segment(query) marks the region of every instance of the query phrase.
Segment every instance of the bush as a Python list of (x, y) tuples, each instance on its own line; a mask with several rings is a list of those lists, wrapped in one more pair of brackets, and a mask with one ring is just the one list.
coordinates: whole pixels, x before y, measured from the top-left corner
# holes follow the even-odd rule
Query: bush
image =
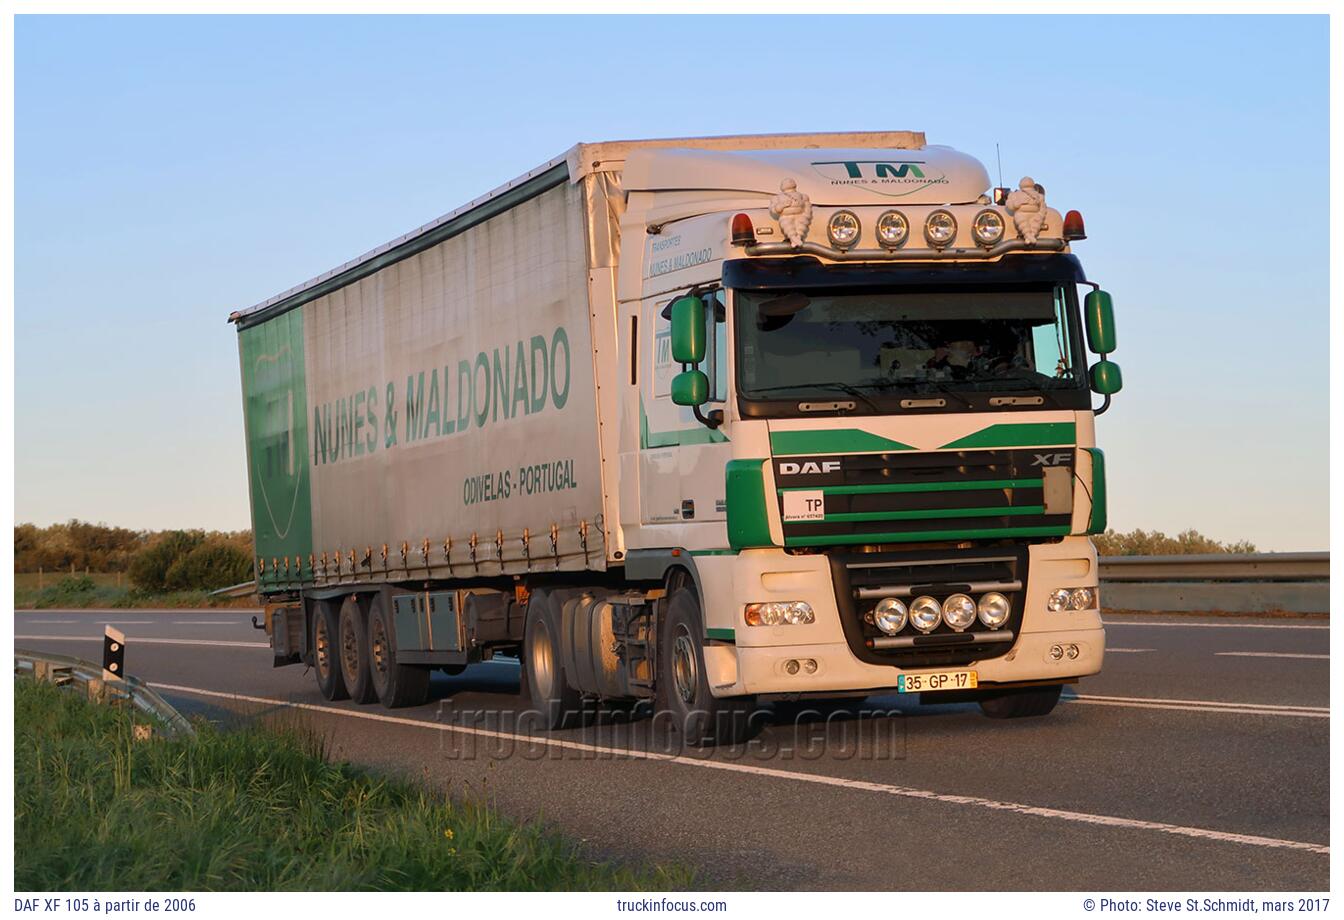
[(159, 592), (167, 590), (167, 574), (180, 557), (185, 556), (204, 542), (204, 534), (199, 531), (171, 531), (162, 535), (160, 539), (136, 554), (131, 561), (129, 573), (131, 582), (144, 591)]
[(1224, 543), (1206, 537), (1193, 529), (1187, 529), (1173, 538), (1157, 531), (1147, 532), (1139, 529), (1126, 533), (1107, 530), (1104, 534), (1092, 537), (1100, 556), (1177, 555), (1227, 553), (1245, 554), (1256, 552), (1256, 545), (1246, 540)]
[(164, 579), (167, 590), (211, 590), (238, 584), (252, 579), (253, 573), (251, 555), (235, 545), (218, 540), (207, 540), (179, 557), (168, 567)]

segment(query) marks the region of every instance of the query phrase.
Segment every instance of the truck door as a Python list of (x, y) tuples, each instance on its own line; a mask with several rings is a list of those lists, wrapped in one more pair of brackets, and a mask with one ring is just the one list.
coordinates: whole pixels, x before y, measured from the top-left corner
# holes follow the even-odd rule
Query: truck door
[[(652, 372), (644, 375), (640, 383), (639, 492), (641, 524), (725, 522), (725, 466), (731, 454), (725, 427), (711, 429), (697, 420), (691, 408), (678, 406), (671, 401), (671, 379), (683, 369), (671, 359), (670, 301), (678, 295), (663, 296), (642, 301), (639, 327), (650, 331), (642, 344)], [(705, 294), (707, 305), (706, 361), (700, 366), (710, 380), (710, 401), (701, 412), (726, 409), (728, 374), (727, 328), (722, 290)]]

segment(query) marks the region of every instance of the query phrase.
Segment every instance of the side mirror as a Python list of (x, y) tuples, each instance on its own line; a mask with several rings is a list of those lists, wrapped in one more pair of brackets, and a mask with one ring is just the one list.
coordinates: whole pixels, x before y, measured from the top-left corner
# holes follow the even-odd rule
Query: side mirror
[(1105, 396), (1109, 396), (1120, 391), (1123, 384), (1119, 365), (1109, 360), (1102, 360), (1093, 365), (1090, 370), (1091, 387), (1094, 392)]
[(1116, 337), (1111, 296), (1105, 291), (1095, 290), (1085, 296), (1084, 307), (1087, 340), (1090, 350), (1094, 353), (1104, 355), (1116, 350)]
[(671, 385), (671, 399), (675, 405), (698, 407), (704, 405), (708, 400), (708, 377), (700, 370), (691, 370), (680, 373), (673, 378)]
[[(704, 360), (706, 352), (706, 309), (704, 301), (695, 296), (684, 296), (674, 301), (671, 308), (671, 347), (673, 360), (680, 364), (698, 364)], [(700, 404), (705, 400), (701, 399), (699, 403), (678, 403), (685, 405)]]

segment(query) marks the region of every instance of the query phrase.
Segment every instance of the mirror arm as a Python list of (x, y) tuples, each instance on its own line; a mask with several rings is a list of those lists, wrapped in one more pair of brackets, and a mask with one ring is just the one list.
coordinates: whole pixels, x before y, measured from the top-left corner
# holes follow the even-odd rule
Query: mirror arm
[(1111, 394), (1106, 394), (1100, 407), (1095, 407), (1093, 410), (1094, 416), (1098, 416), (1105, 413), (1109, 408), (1111, 404)]
[(721, 410), (712, 410), (707, 417), (703, 412), (701, 406), (693, 406), (694, 417), (704, 426), (713, 430), (719, 428), (722, 423), (723, 419)]

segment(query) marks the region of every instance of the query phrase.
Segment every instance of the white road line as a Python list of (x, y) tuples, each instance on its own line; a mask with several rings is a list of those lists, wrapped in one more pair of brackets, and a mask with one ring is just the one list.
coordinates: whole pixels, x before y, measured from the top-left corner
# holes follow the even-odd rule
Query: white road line
[(1216, 713), (1227, 713), (1310, 718), (1329, 718), (1329, 707), (1296, 706), (1223, 701), (1121, 697), (1085, 694), (1063, 698), (1065, 702), (1124, 707)]
[(1155, 651), (1151, 648), (1123, 648), (1109, 647), (1109, 646), (1104, 649), (1107, 654), (1114, 653), (1145, 653)]
[(1329, 654), (1306, 654), (1292, 653), (1228, 651), (1224, 652), (1215, 652), (1216, 656), (1264, 658), (1279, 658), (1313, 660), (1329, 660)]
[(40, 618), (41, 624), (77, 624), (85, 621), (77, 620), (49, 619)]
[(171, 625), (189, 625), (193, 626), (214, 625), (238, 625), (237, 621), (229, 620), (174, 620)]
[(1125, 621), (1103, 620), (1103, 626), (1181, 627), (1192, 628), (1249, 628), (1272, 629), (1329, 630), (1329, 625), (1287, 623), (1280, 624), (1274, 623), (1203, 622), (1143, 621)]
[(736, 762), (714, 761), (638, 750), (617, 748), (580, 742), (419, 720), (376, 713), (153, 682), (156, 689), (323, 713), (424, 729), (520, 741), (593, 753), (672, 763), (682, 766), (733, 772), (876, 793), (1079, 823), (1137, 830), (1145, 830), (1189, 837), (1269, 848), (1289, 849), (1329, 855), (1328, 845), (1219, 831), (1143, 820), (1042, 807), (965, 795), (958, 795), (887, 784), (816, 774), (796, 772)]
[[(244, 648), (270, 648), (269, 643), (261, 642), (228, 641), (220, 640), (156, 638), (131, 636), (126, 639), (129, 646), (140, 644), (157, 644), (213, 646)], [(68, 641), (103, 642), (103, 636), (14, 635), (15, 640), (40, 641)]]

